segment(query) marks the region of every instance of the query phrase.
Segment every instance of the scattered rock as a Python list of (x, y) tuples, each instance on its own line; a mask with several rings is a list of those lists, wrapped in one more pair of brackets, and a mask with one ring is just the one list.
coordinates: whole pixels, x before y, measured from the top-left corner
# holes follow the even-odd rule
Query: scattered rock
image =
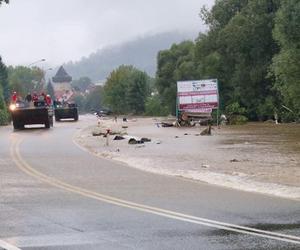
[(211, 167), (207, 164), (202, 164), (201, 167), (204, 168), (208, 168)]
[(132, 144), (130, 145), (136, 144), (140, 144), (145, 143), (143, 141), (135, 139), (136, 138), (130, 138), (128, 142), (128, 144)]
[(175, 136), (175, 138), (179, 138), (179, 136)]
[(116, 135), (113, 140), (121, 140), (126, 139), (122, 136), (118, 135)]
[(239, 162), (239, 160), (235, 159), (231, 159), (230, 162)]
[(141, 137), (141, 141), (144, 142), (151, 142), (151, 139), (143, 137), (142, 139)]
[(184, 133), (184, 135), (188, 135), (188, 133)]
[(102, 136), (106, 134), (100, 131), (93, 131), (92, 134), (94, 136)]
[(128, 126), (122, 126), (123, 130), (124, 129), (128, 128)]
[(156, 144), (161, 144), (161, 141), (157, 141)]

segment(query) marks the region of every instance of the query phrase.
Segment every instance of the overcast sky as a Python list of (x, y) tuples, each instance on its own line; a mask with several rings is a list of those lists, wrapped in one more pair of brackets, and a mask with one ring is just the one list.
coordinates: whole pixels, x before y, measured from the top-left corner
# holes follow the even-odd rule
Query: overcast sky
[(3, 4), (0, 8), (0, 54), (6, 64), (18, 65), (23, 64), (27, 65), (42, 58), (46, 59), (45, 65), (54, 66), (72, 60), (76, 60), (106, 46), (131, 40), (137, 37), (173, 30), (199, 32), (205, 29), (199, 16), (200, 8), (204, 5), (210, 7), (215, 0), (85, 0), (11, 0), (9, 5)]

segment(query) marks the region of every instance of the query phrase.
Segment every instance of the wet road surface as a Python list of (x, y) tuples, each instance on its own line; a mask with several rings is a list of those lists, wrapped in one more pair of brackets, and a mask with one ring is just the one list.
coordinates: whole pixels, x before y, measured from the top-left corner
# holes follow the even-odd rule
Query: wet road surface
[(84, 124), (82, 123), (60, 122), (52, 129), (29, 129), (14, 132), (11, 127), (0, 127), (0, 171), (1, 177), (0, 188), (0, 249), (82, 249), (300, 249), (300, 201), (283, 199), (251, 193), (242, 192), (178, 178), (156, 175), (140, 171), (115, 162), (98, 158), (76, 146), (72, 140), (73, 136)]

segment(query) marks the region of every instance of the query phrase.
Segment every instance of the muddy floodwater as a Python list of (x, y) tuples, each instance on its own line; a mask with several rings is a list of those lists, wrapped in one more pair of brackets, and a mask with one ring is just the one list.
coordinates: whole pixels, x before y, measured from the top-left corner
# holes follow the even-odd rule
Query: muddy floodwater
[[(114, 122), (109, 118), (101, 120), (99, 124), (94, 120), (90, 118), (89, 126), (81, 131), (76, 137), (77, 142), (98, 156), (122, 162), (139, 169), (155, 173), (176, 176), (247, 191), (264, 193), (283, 197), (300, 199), (300, 124), (294, 124), (251, 123), (240, 126), (229, 126), (213, 127), (212, 136), (201, 136), (200, 132), (206, 127), (198, 126), (190, 128), (161, 127), (159, 118), (142, 118), (130, 119), (125, 123), (120, 120)], [(115, 141), (112, 136), (107, 147), (105, 138), (92, 136), (92, 132), (96, 129), (108, 129), (125, 132), (130, 136), (151, 138), (151, 142), (140, 145), (129, 145), (127, 139)]]
[(217, 150), (229, 168), (233, 164), (228, 164), (228, 161), (237, 165), (239, 170), (251, 176), (251, 175), (255, 176), (258, 180), (266, 181), (295, 186), (300, 186), (300, 125), (294, 124), (281, 124), (252, 123), (242, 126), (230, 126), (222, 127), (220, 132), (218, 132), (219, 136), (217, 143)]

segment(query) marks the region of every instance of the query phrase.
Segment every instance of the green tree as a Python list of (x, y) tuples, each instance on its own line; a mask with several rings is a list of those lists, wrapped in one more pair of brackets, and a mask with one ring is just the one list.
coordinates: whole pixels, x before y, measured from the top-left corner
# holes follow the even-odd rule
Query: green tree
[(10, 93), (8, 80), (8, 76), (7, 69), (3, 62), (2, 63), (2, 59), (0, 56), (0, 85), (2, 88), (2, 90), (5, 102), (8, 103), (10, 98)]
[(150, 93), (149, 86), (150, 79), (148, 75), (144, 72), (136, 70), (133, 70), (130, 77), (126, 95), (127, 102), (129, 110), (135, 114), (142, 114), (145, 110), (145, 102), (147, 97)]
[(145, 102), (147, 97), (150, 93), (150, 77), (146, 73), (139, 70), (131, 66), (122, 65), (110, 74), (104, 87), (104, 101), (114, 112), (119, 113), (130, 113), (139, 114), (145, 112)]
[(81, 77), (77, 80), (73, 80), (71, 84), (73, 88), (74, 88), (78, 91), (79, 91), (83, 92), (87, 90), (87, 89), (92, 83), (91, 79), (88, 77)]
[(53, 100), (55, 96), (55, 95), (53, 86), (51, 81), (49, 78), (46, 89), (47, 90), (47, 94), (49, 94)]
[[(9, 90), (7, 72), (6, 66), (3, 64), (1, 56), (0, 57), (0, 125), (5, 125), (8, 123), (9, 117), (7, 110), (7, 106), (6, 105), (9, 101)], [(2, 2), (9, 3), (9, 0), (0, 0), (0, 4), (1, 6)]]
[(0, 86), (0, 125), (6, 125), (8, 123), (9, 117), (6, 104), (4, 99), (2, 90), (2, 86)]
[(275, 77), (275, 89), (279, 91), (282, 97), (281, 107), (286, 107), (283, 115), (286, 117), (292, 115), (293, 118), (300, 119), (300, 2), (296, 0), (281, 0), (281, 7), (276, 15), (275, 23), (275, 28), (273, 33), (274, 37), (281, 47), (280, 52), (273, 58), (272, 71)]
[(9, 81), (10, 89), (17, 92), (18, 93), (22, 96), (25, 96), (28, 92), (37, 91), (39, 92), (43, 90), (44, 86), (44, 74), (43, 70), (37, 67), (29, 68), (30, 67), (18, 66), (14, 67), (10, 66), (9, 68), (8, 66), (8, 77)]
[[(76, 94), (78, 95), (75, 95), (73, 99), (76, 104), (77, 104), (78, 108), (79, 111), (82, 112), (88, 111), (90, 110), (86, 110), (86, 97), (80, 94)], [(99, 100), (99, 97), (96, 98)]]
[(156, 95), (149, 96), (146, 101), (145, 106), (145, 115), (150, 116), (164, 116), (168, 115), (168, 109), (162, 105), (162, 102), (159, 95), (155, 94)]
[(194, 57), (195, 53), (195, 44), (191, 41), (187, 41), (177, 44), (172, 45), (169, 50), (164, 50), (159, 52), (157, 61), (156, 86), (159, 94), (162, 101), (163, 106), (167, 107), (169, 113), (175, 114), (176, 106), (177, 81), (182, 80), (190, 80), (198, 78), (197, 66), (196, 66)]
[(223, 108), (234, 102), (240, 103), (246, 109), (248, 117), (253, 120), (259, 119), (263, 119), (273, 114), (269, 107), (270, 101), (275, 102), (276, 95), (272, 89), (273, 83), (272, 79), (267, 77), (272, 58), (278, 51), (278, 46), (274, 40), (272, 34), (272, 30), (274, 26), (274, 19), (280, 4), (280, 0), (254, 0), (250, 1), (230, 0), (221, 0), (216, 2), (211, 11), (202, 10), (202, 17), (207, 24), (209, 24), (210, 30), (206, 35), (200, 35), (196, 43), (196, 58), (198, 66), (199, 74), (202, 78), (218, 78), (219, 82), (221, 103)]
[[(85, 100), (78, 100), (81, 98), (77, 98), (77, 100), (77, 101), (82, 102), (83, 106), (84, 104), (84, 109), (85, 111), (98, 110), (102, 108), (103, 106), (103, 87), (101, 86), (96, 86), (94, 90), (90, 93), (87, 95)], [(80, 105), (80, 103), (77, 104)]]

